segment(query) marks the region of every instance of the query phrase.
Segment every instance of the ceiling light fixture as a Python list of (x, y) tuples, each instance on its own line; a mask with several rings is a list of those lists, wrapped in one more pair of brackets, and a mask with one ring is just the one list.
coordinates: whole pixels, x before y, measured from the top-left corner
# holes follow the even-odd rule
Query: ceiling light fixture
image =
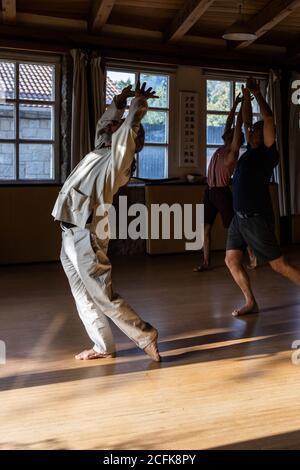
[(237, 41), (251, 41), (257, 38), (256, 34), (248, 27), (244, 19), (242, 12), (242, 2), (239, 5), (239, 11), (237, 19), (223, 34), (222, 38), (226, 40)]

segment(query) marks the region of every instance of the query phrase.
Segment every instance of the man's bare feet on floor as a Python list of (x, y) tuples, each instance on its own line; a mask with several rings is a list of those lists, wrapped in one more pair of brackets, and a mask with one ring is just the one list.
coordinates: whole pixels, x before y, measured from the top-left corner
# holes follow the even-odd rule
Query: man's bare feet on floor
[(156, 340), (155, 340), (149, 344), (145, 349), (144, 347), (144, 352), (154, 361), (159, 362), (161, 361), (161, 357), (159, 354), (159, 353)]
[(235, 309), (232, 313), (232, 315), (236, 317), (239, 316), (250, 314), (254, 314), (259, 313), (259, 308), (255, 300), (254, 302), (250, 302), (245, 304), (246, 305), (238, 309)]
[(203, 263), (192, 270), (194, 271), (192, 272), (200, 272), (207, 271), (211, 269), (209, 264), (207, 263)]
[(254, 269), (258, 268), (258, 263), (256, 257), (255, 259), (250, 261), (251, 262), (246, 265), (246, 266), (248, 270), (256, 270)]
[(75, 359), (78, 360), (89, 360), (101, 358), (109, 358), (114, 357), (114, 354), (105, 354), (96, 352), (94, 349), (88, 349), (90, 350), (85, 350), (75, 356)]
[[(75, 356), (75, 359), (80, 360), (88, 360), (104, 358), (110, 358), (115, 357), (115, 354), (105, 354), (96, 352), (94, 349), (88, 349), (90, 350), (85, 350)], [(157, 345), (157, 341), (156, 340), (151, 343), (145, 348), (144, 347), (144, 352), (153, 360), (157, 362), (161, 362), (161, 358), (159, 354)]]

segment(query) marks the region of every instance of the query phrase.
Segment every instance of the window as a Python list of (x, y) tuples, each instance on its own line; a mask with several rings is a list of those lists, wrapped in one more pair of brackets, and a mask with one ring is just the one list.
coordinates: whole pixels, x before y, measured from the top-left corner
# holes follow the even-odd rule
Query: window
[(57, 181), (58, 137), (58, 94), (57, 89), (58, 77), (57, 68), (59, 63), (37, 62), (35, 60), (9, 59), (0, 58), (0, 180), (4, 183), (30, 183), (53, 182)]
[[(233, 80), (207, 79), (206, 82), (206, 171), (207, 171), (211, 158), (217, 148), (223, 144), (222, 137), (227, 117), (233, 104), (235, 97), (242, 91), (242, 85), (245, 85), (245, 81)], [(253, 123), (260, 119), (259, 109), (256, 100), (253, 100), (252, 104), (253, 114)], [(238, 105), (237, 112), (240, 110)]]
[(148, 100), (149, 109), (142, 122), (145, 129), (145, 144), (143, 149), (140, 153), (136, 155), (137, 165), (135, 176), (141, 178), (161, 179), (167, 177), (168, 155), (169, 131), (169, 76), (165, 74), (146, 72), (148, 73), (141, 73), (133, 71), (109, 69), (106, 74), (106, 104), (110, 104), (115, 94), (119, 94), (124, 87), (130, 84), (134, 87), (139, 79), (141, 83), (146, 82), (148, 87), (152, 87), (156, 92), (160, 99)]

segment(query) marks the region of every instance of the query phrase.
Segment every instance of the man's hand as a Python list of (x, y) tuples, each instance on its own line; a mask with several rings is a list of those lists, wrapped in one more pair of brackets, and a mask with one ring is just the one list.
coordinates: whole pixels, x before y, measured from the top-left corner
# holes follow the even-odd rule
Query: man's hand
[(129, 97), (133, 97), (135, 96), (135, 92), (132, 89), (132, 85), (129, 85), (123, 89), (120, 94), (115, 96), (115, 100), (117, 107), (117, 108), (122, 109), (120, 108), (125, 108), (127, 104), (127, 100)]
[(128, 86), (124, 88), (119, 96), (121, 98), (119, 99), (123, 101), (127, 100), (127, 98), (135, 96), (135, 92), (132, 89), (132, 85), (128, 85)]
[(246, 82), (246, 88), (255, 96), (260, 93), (260, 84), (259, 80), (257, 80), (251, 77), (249, 77)]
[(243, 100), (244, 99), (251, 98), (251, 94), (249, 89), (246, 85), (246, 88), (243, 84), (242, 87)]
[(234, 106), (238, 107), (236, 106), (243, 101), (243, 95), (242, 97), (240, 92), (236, 97), (234, 102)]
[(150, 86), (147, 90), (146, 87), (146, 82), (143, 83), (141, 87), (140, 85), (140, 81), (138, 81), (136, 87), (135, 92), (135, 96), (137, 97), (142, 96), (147, 99), (155, 99), (160, 97), (156, 95), (155, 96), (155, 91)]
[(242, 91), (243, 97), (239, 100), (242, 101), (243, 101), (248, 98), (249, 98), (252, 102), (254, 98), (251, 94), (249, 89), (243, 85), (242, 86)]

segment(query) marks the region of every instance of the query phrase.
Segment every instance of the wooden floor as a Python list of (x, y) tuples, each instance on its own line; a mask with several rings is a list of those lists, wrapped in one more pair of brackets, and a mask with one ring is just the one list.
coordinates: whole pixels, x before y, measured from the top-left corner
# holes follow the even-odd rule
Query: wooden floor
[[(291, 363), (291, 343), (300, 338), (300, 290), (265, 266), (250, 275), (262, 310), (261, 314), (242, 319), (234, 319), (229, 312), (243, 300), (224, 267), (221, 253), (213, 257), (217, 268), (207, 273), (192, 273), (192, 267), (199, 261), (192, 255), (132, 258), (129, 270), (127, 258), (114, 261), (115, 286), (145, 318), (159, 329), (163, 363), (155, 365), (120, 332), (114, 329), (119, 353), (116, 359), (99, 360), (84, 363), (73, 360), (74, 354), (90, 344), (77, 316), (65, 277), (59, 264), (41, 264), (1, 268), (1, 329), (0, 338), (7, 344), (7, 364), (0, 366), (0, 448), (5, 449), (284, 449), (300, 449), (300, 367)], [(288, 258), (300, 267), (300, 248), (289, 251)]]

